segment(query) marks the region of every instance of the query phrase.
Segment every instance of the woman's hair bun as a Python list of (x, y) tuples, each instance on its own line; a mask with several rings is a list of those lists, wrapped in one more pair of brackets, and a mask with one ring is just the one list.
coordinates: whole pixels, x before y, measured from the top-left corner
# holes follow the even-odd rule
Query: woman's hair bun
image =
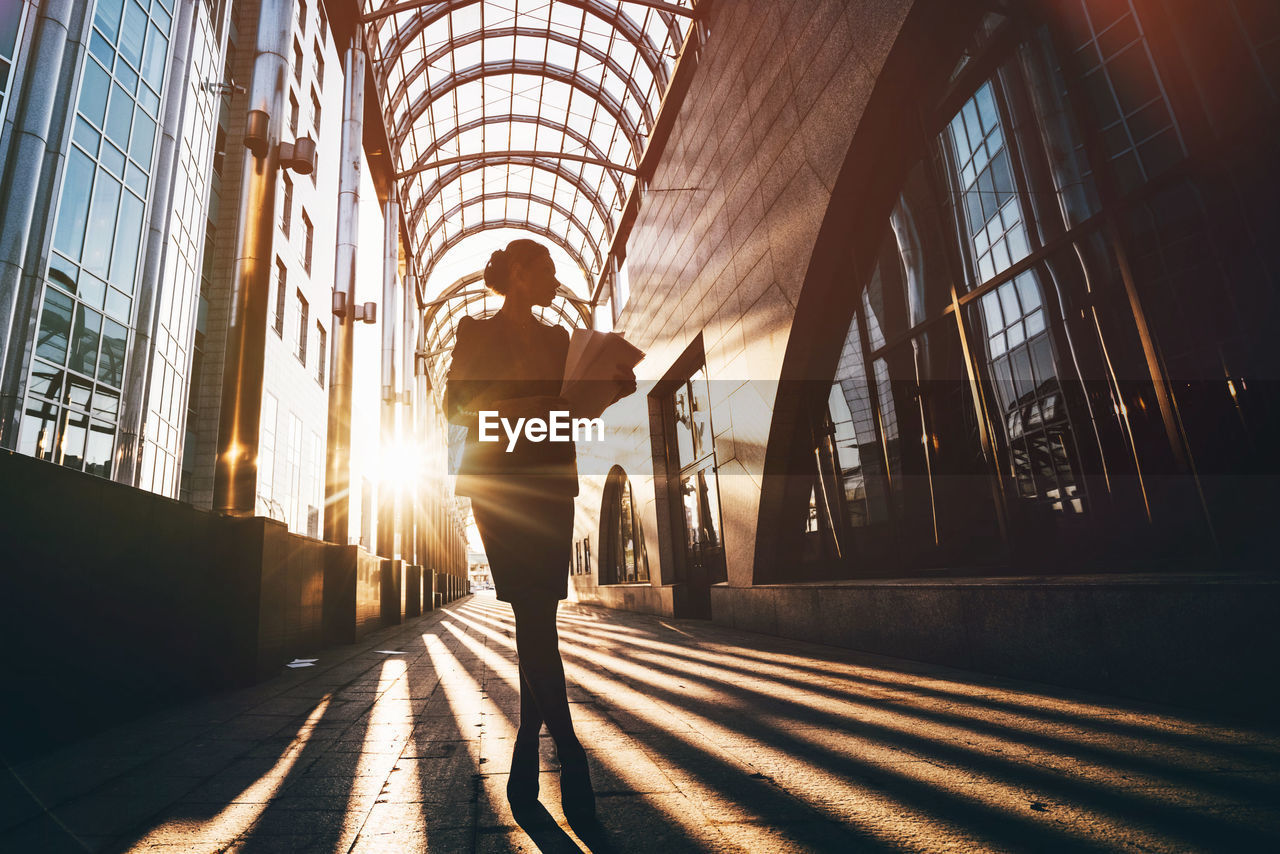
[(509, 283), (510, 271), (510, 264), (507, 252), (501, 249), (493, 251), (484, 270), (484, 282), (489, 288), (499, 294), (504, 294)]

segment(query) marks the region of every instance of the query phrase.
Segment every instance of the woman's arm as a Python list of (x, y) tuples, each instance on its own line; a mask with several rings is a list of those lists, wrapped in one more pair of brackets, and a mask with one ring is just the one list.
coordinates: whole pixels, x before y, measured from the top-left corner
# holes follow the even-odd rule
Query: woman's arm
[(449, 423), (467, 426), (474, 424), (477, 411), (487, 407), (486, 393), (492, 394), (485, 387), (489, 383), (473, 377), (477, 343), (474, 339), (474, 319), (465, 315), (459, 321), (455, 336), (451, 365), (447, 375), (443, 401), (446, 417)]

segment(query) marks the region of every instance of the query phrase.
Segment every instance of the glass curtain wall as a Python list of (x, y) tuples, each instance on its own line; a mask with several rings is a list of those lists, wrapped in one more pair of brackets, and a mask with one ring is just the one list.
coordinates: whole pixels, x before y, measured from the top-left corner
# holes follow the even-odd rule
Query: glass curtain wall
[(18, 49), (26, 16), (26, 9), (22, 4), (6, 4), (5, 14), (0, 20), (0, 124), (7, 114), (9, 94), (12, 89)]
[[(1262, 475), (1276, 474), (1275, 453), (1261, 438), (1274, 426), (1276, 359), (1261, 318), (1276, 316), (1276, 210), (1277, 146), (1274, 65), (1280, 17), (1241, 1), (1198, 42), (1193, 37), (1212, 12), (1139, 10), (1132, 3), (1092, 4), (1063, 0), (1013, 18), (990, 14), (955, 71), (937, 112), (925, 114), (927, 154), (910, 172), (884, 230), (875, 270), (866, 283), (846, 334), (833, 381), (814, 404), (812, 468), (801, 577), (837, 577), (1004, 566), (1017, 571), (1051, 571), (1106, 556), (1116, 567), (1196, 555), (1247, 556), (1272, 498)], [(1228, 81), (1214, 58), (1240, 56)], [(1233, 93), (1226, 109), (1210, 92)]]
[(53, 240), (18, 441), (18, 451), (109, 478), (113, 472), (117, 424), (134, 312), (134, 298), (169, 45), (174, 0), (98, 0), (94, 13), (59, 199)]

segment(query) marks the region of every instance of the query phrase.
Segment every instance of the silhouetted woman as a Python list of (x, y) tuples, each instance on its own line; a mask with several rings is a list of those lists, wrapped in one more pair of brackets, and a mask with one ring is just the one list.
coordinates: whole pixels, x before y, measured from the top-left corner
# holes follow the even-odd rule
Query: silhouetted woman
[[(537, 800), (539, 767), (538, 738), (544, 722), (554, 741), (561, 766), (561, 795), (566, 816), (591, 816), (595, 808), (585, 752), (575, 733), (570, 715), (556, 626), (557, 603), (567, 595), (575, 496), (578, 492), (575, 446), (570, 442), (530, 442), (521, 437), (510, 452), (505, 431), (498, 429), (498, 442), (479, 442), (478, 419), (480, 411), (495, 411), (514, 424), (516, 418), (548, 418), (551, 411), (571, 409), (559, 396), (570, 339), (566, 328), (542, 324), (532, 313), (533, 306), (551, 306), (559, 285), (549, 250), (533, 240), (520, 239), (493, 253), (483, 273), (487, 287), (506, 298), (501, 309), (489, 319), (460, 319), (444, 398), (450, 422), (470, 427), (457, 481), (456, 494), (469, 496), (499, 598), (510, 603), (514, 611), (520, 679), (520, 717), (507, 790), (512, 806), (526, 806)], [(634, 390), (634, 375), (622, 377), (624, 395)]]

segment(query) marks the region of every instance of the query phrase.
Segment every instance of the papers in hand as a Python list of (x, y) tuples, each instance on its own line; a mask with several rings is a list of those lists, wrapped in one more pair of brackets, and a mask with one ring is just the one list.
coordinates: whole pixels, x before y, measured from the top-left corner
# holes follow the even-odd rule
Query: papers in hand
[(575, 417), (595, 418), (600, 416), (618, 395), (621, 385), (616, 378), (619, 373), (627, 373), (644, 358), (645, 353), (628, 342), (619, 333), (607, 333), (584, 329), (576, 329), (572, 332), (561, 395), (569, 401)]

